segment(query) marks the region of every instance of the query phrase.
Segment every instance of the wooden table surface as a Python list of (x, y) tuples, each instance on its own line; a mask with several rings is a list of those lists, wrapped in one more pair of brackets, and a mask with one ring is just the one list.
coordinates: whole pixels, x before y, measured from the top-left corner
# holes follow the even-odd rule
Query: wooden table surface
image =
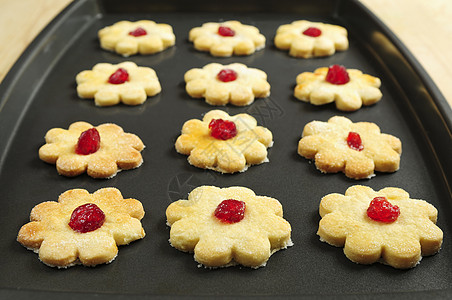
[[(426, 70), (439, 88), (448, 102), (452, 106), (452, 55), (452, 0), (360, 0), (378, 16), (400, 39), (404, 43)], [(0, 83), (23, 51), (42, 29), (65, 7), (73, 0), (0, 0)]]

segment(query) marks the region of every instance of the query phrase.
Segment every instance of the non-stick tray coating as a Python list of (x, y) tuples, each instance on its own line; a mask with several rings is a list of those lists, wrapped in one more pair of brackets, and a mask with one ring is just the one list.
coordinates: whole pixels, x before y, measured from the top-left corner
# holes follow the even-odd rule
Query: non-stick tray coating
[[(97, 1), (81, 0), (70, 5), (32, 44), (0, 86), (0, 173), (1, 207), (0, 264), (3, 270), (0, 275), (1, 295), (15, 297), (76, 297), (96, 294), (101, 297), (148, 296), (270, 296), (283, 295), (317, 297), (329, 296), (386, 297), (392, 295), (414, 298), (450, 296), (452, 292), (452, 249), (449, 242), (452, 226), (451, 169), (451, 111), (443, 97), (414, 59), (384, 26), (356, 1), (229, 1), (225, 3), (202, 1)], [(277, 198), (283, 205), (285, 218), (291, 223), (294, 246), (273, 255), (266, 266), (257, 270), (235, 267), (211, 270), (197, 267), (192, 255), (172, 248), (168, 241), (170, 228), (166, 226), (165, 209), (172, 201), (185, 198), (198, 185), (247, 186), (258, 194)], [(414, 198), (427, 200), (438, 209), (438, 225), (444, 232), (443, 249), (435, 256), (425, 257), (415, 269), (399, 270), (378, 263), (368, 266), (354, 264), (345, 257), (342, 250), (321, 242), (316, 234), (319, 219), (318, 206), (321, 198), (328, 193), (342, 193), (355, 183), (369, 186), (376, 190), (390, 186), (403, 188)], [(246, 107), (219, 107), (230, 114), (249, 113), (274, 133), (274, 145), (269, 151), (269, 163), (251, 167), (244, 173), (225, 175), (189, 166), (184, 155), (177, 154), (173, 145), (187, 119), (198, 118), (213, 108), (200, 99), (192, 99), (186, 94), (183, 75), (188, 70), (211, 62), (229, 63), (238, 62), (264, 70), (271, 85), (271, 96)], [(84, 188), (91, 192), (104, 187), (117, 187), (125, 197), (136, 198), (143, 203), (146, 213), (142, 222), (147, 234), (144, 239), (119, 248), (119, 255), (113, 263), (92, 268), (77, 266), (64, 270), (49, 267), (39, 262), (37, 255), (15, 242), (18, 229), (28, 221), (30, 210), (40, 202), (57, 199), (62, 192), (74, 188)], [(369, 121), (378, 124), (383, 132), (400, 137), (403, 147), (400, 170), (390, 174), (379, 173), (370, 180), (354, 181), (341, 174), (321, 174), (310, 161), (297, 155), (297, 144), (305, 124), (313, 120), (325, 121), (335, 115), (343, 115), (354, 121)], [(110, 180), (94, 180), (86, 175), (70, 178), (59, 176), (54, 167), (39, 160), (38, 151), (48, 130), (55, 127), (67, 128), (71, 123), (81, 120), (96, 124), (112, 122), (139, 136), (147, 146), (143, 152), (144, 164), (138, 169), (122, 172)], [(296, 100), (292, 95), (298, 73), (339, 63), (349, 68), (356, 68), (381, 79), (383, 99), (375, 105), (350, 113), (339, 112), (333, 105), (318, 107)], [(119, 63), (126, 60), (152, 68), (157, 72), (163, 91), (136, 108), (123, 105), (105, 108), (96, 107), (93, 101), (79, 99), (76, 94), (75, 75), (99, 62)], [(274, 47), (273, 40), (277, 27), (299, 19), (327, 22), (344, 26), (349, 30), (350, 49), (327, 58), (297, 59)], [(126, 58), (100, 49), (97, 37), (98, 30), (117, 21), (147, 19), (173, 25), (177, 45), (159, 54)], [(205, 22), (231, 19), (257, 26), (267, 39), (266, 48), (246, 57), (217, 58), (194, 50), (188, 39), (188, 30)]]

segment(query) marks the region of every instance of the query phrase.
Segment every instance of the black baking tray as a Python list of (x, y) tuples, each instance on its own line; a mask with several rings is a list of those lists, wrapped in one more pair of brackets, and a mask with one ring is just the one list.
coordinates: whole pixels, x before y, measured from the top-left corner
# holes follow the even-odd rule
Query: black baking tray
[[(287, 0), (271, 1), (146, 1), (80, 0), (71, 4), (44, 30), (19, 59), (0, 86), (0, 189), (1, 193), (0, 294), (1, 298), (72, 299), (82, 297), (109, 298), (113, 299), (184, 296), (281, 296), (304, 297), (385, 298), (394, 296), (413, 299), (452, 297), (452, 250), (449, 237), (452, 229), (452, 200), (450, 187), (452, 180), (452, 111), (444, 98), (419, 64), (394, 35), (358, 1), (291, 1)], [(165, 209), (173, 200), (186, 199), (187, 193), (199, 185), (232, 186), (237, 185), (249, 187), (258, 194), (277, 198), (283, 205), (285, 218), (291, 223), (294, 246), (272, 255), (266, 267), (255, 270), (238, 267), (211, 270), (197, 267), (192, 255), (178, 251), (169, 245), (169, 229), (166, 225)], [(347, 188), (356, 184), (367, 185), (377, 190), (389, 186), (404, 188), (414, 198), (427, 200), (439, 209), (438, 225), (444, 232), (443, 249), (436, 255), (424, 258), (418, 266), (409, 270), (397, 270), (381, 264), (357, 265), (347, 259), (341, 249), (320, 242), (316, 232), (319, 220), (318, 207), (320, 199), (328, 193), (344, 193)], [(244, 173), (225, 175), (189, 166), (184, 155), (175, 152), (174, 143), (185, 120), (199, 118), (213, 108), (200, 99), (191, 99), (184, 90), (183, 74), (189, 69), (212, 62), (230, 63), (239, 62), (265, 70), (271, 85), (271, 96), (246, 107), (219, 107), (231, 114), (247, 112), (273, 132), (275, 144), (269, 151), (269, 163), (251, 167)], [(92, 268), (77, 266), (66, 269), (51, 268), (41, 263), (36, 254), (15, 242), (18, 229), (28, 221), (30, 210), (40, 202), (57, 199), (59, 194), (71, 188), (84, 188), (91, 192), (104, 187), (118, 187), (125, 197), (136, 198), (143, 203), (146, 213), (142, 222), (147, 234), (144, 239), (120, 248), (118, 257), (113, 263)], [(321, 174), (312, 163), (297, 154), (297, 144), (305, 124), (313, 120), (325, 121), (335, 115), (343, 115), (353, 120), (376, 122), (384, 132), (400, 137), (403, 145), (400, 170), (392, 174), (379, 173), (370, 180), (354, 181), (341, 174)], [(141, 168), (122, 172), (110, 180), (96, 180), (84, 175), (73, 178), (59, 177), (54, 166), (38, 160), (38, 150), (48, 129), (56, 127), (66, 128), (78, 119), (97, 124), (112, 122), (141, 137), (147, 147), (142, 153), (145, 161)], [(293, 93), (296, 74), (332, 64), (341, 64), (379, 77), (382, 82), (383, 99), (375, 105), (350, 113), (337, 111), (333, 105), (318, 107), (296, 100)], [(163, 91), (136, 108), (123, 105), (105, 108), (96, 107), (93, 101), (79, 99), (76, 93), (75, 74), (100, 62), (118, 63), (127, 60), (156, 69)], [(278, 26), (299, 19), (327, 22), (344, 26), (349, 30), (350, 49), (327, 58), (297, 59), (275, 48), (272, 41)], [(150, 19), (173, 25), (177, 45), (156, 55), (124, 57), (100, 49), (96, 32), (101, 28), (123, 19), (128, 20)], [(189, 29), (208, 21), (221, 21), (231, 19), (257, 26), (267, 39), (266, 48), (246, 57), (218, 58), (194, 50), (188, 39)]]

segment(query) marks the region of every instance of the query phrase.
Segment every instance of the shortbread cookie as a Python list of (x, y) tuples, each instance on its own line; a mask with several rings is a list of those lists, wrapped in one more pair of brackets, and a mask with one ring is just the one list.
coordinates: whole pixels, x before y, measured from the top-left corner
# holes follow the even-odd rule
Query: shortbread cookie
[(175, 36), (171, 26), (167, 24), (159, 23), (149, 20), (141, 20), (136, 22), (124, 21), (120, 21), (112, 25), (99, 30), (98, 35), (101, 48), (106, 50), (113, 51), (126, 57), (137, 54), (138, 53), (144, 55), (158, 53), (174, 45), (175, 43)]
[(92, 70), (85, 70), (76, 75), (77, 89), (78, 97), (91, 99), (94, 98), (96, 106), (110, 106), (115, 105), (121, 102), (127, 105), (138, 105), (144, 103), (148, 96), (153, 96), (161, 92), (161, 87), (156, 73), (152, 68), (138, 66), (132, 62), (125, 62), (115, 65), (107, 63), (100, 63), (95, 65)]
[(335, 102), (337, 109), (344, 111), (354, 111), (359, 109), (364, 105), (366, 106), (374, 104), (382, 99), (382, 94), (379, 88), (381, 84), (380, 79), (371, 75), (363, 74), (360, 70), (352, 69), (347, 69), (342, 66), (334, 65), (328, 68), (324, 67), (316, 69), (314, 73), (308, 72), (304, 72), (298, 75), (296, 79), (297, 84), (294, 90), (294, 96), (298, 99), (316, 105), (322, 105)]
[(238, 21), (228, 21), (219, 23), (211, 22), (205, 23), (200, 27), (192, 28), (189, 33), (189, 41), (193, 42), (195, 49), (202, 51), (208, 51), (212, 55), (218, 57), (228, 57), (234, 55), (240, 56), (253, 54), (256, 51), (265, 47), (265, 38), (256, 27), (243, 24)]
[(380, 132), (380, 128), (376, 124), (368, 122), (360, 122), (354, 123), (346, 117), (336, 116), (329, 119), (328, 122), (312, 121), (305, 126), (302, 134), (302, 138), (299, 142), (298, 147), (298, 153), (302, 156), (308, 159), (314, 159), (316, 167), (321, 171), (327, 173), (335, 173), (341, 171), (349, 178), (358, 179), (370, 178), (374, 175), (374, 171), (385, 172), (394, 172), (399, 169), (400, 159), (402, 148), (401, 142), (398, 138), (391, 135)]
[(282, 206), (278, 200), (264, 196), (256, 196), (252, 190), (244, 187), (238, 187), (220, 188), (212, 186), (202, 186), (193, 190), (189, 195), (187, 200), (179, 200), (170, 204), (166, 211), (167, 223), (171, 226), (170, 237), (170, 244), (177, 249), (186, 252), (194, 252), (194, 260), (207, 267), (224, 267), (236, 264), (254, 268), (264, 266), (272, 253), (292, 245), (291, 238), (291, 226), (283, 217), (283, 211)]
[(341, 26), (303, 20), (295, 21), (290, 24), (281, 25), (277, 30), (274, 42), (276, 47), (283, 50), (289, 50), (289, 56), (305, 58), (316, 57), (320, 57), (333, 55), (337, 51), (343, 51), (348, 49), (349, 45), (347, 34), (347, 30)]
[(242, 172), (247, 170), (248, 166), (262, 163), (268, 161), (267, 154), (267, 148), (272, 146), (273, 142), (272, 137), (272, 133), (266, 128), (257, 125), (256, 119), (247, 114), (240, 114), (233, 116), (229, 116), (226, 112), (219, 110), (213, 110), (206, 113), (202, 121), (197, 119), (191, 119), (184, 123), (181, 134), (176, 141), (175, 146), (178, 153), (188, 155), (188, 162), (192, 165), (201, 168), (214, 170), (223, 173), (227, 173)]
[(321, 201), (319, 211), (321, 218), (317, 233), (322, 241), (337, 247), (344, 247), (344, 253), (351, 261), (362, 264), (371, 264), (378, 261), (396, 268), (406, 269), (416, 266), (423, 256), (433, 255), (440, 250), (443, 238), (443, 233), (440, 228), (435, 225), (437, 218), (437, 211), (435, 207), (423, 200), (411, 199), (407, 192), (399, 188), (385, 188), (377, 192), (368, 187), (356, 185), (347, 189), (345, 196), (337, 193), (326, 195)]
[(90, 176), (94, 178), (110, 178), (116, 175), (118, 171), (131, 169), (139, 167), (143, 161), (140, 151), (144, 150), (144, 144), (138, 136), (130, 133), (125, 133), (121, 127), (117, 125), (108, 123), (94, 127), (90, 124), (86, 122), (75, 122), (69, 126), (68, 130), (60, 128), (54, 128), (48, 131), (45, 136), (46, 144), (39, 149), (39, 155), (40, 159), (48, 163), (55, 164), (59, 174), (70, 177), (79, 175), (85, 172)]
[(255, 97), (260, 98), (266, 97), (270, 95), (270, 85), (267, 81), (267, 74), (259, 69), (253, 68), (248, 68), (245, 64), (235, 63), (227, 65), (223, 65), (216, 63), (211, 63), (201, 68), (195, 68), (190, 70), (185, 73), (184, 77), (186, 84), (186, 91), (191, 97), (198, 98), (205, 98), (206, 102), (212, 105), (225, 105), (228, 103), (239, 106), (249, 105), (254, 101)]
[(79, 264), (90, 266), (111, 262), (116, 258), (118, 251), (117, 245), (125, 245), (144, 237), (145, 233), (140, 221), (144, 215), (143, 205), (136, 199), (124, 199), (119, 190), (115, 188), (103, 188), (92, 194), (83, 189), (75, 189), (69, 190), (60, 195), (58, 201), (49, 201), (38, 204), (31, 211), (30, 222), (22, 226), (18, 234), (17, 241), (29, 249), (38, 253), (41, 261), (47, 265), (64, 268)]

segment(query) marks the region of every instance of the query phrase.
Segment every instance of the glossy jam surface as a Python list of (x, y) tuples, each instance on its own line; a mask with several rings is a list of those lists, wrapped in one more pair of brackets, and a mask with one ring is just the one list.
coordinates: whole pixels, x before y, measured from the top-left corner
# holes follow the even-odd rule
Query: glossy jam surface
[(234, 81), (237, 79), (238, 75), (234, 70), (230, 69), (222, 69), (217, 75), (217, 79), (223, 82), (227, 82)]
[(218, 29), (218, 33), (220, 36), (227, 37), (231, 37), (235, 36), (235, 31), (230, 28), (231, 27), (224, 26), (220, 26)]
[(322, 34), (321, 30), (315, 27), (311, 27), (307, 28), (307, 29), (303, 31), (303, 34), (311, 37), (317, 37), (321, 35)]
[(215, 217), (224, 223), (231, 224), (241, 221), (244, 217), (246, 206), (245, 202), (237, 200), (231, 199), (223, 200), (217, 207), (214, 213)]
[(328, 72), (325, 79), (328, 82), (332, 84), (338, 85), (342, 85), (348, 83), (350, 80), (348, 73), (345, 67), (340, 65), (331, 65), (333, 66), (329, 67)]
[(209, 127), (211, 136), (217, 139), (223, 140), (227, 140), (232, 138), (236, 136), (237, 134), (237, 129), (235, 123), (231, 121), (220, 119), (212, 119), (209, 124)]
[(393, 205), (384, 197), (375, 197), (370, 203), (369, 208), (368, 206), (367, 213), (368, 217), (376, 221), (387, 223), (391, 223), (397, 220), (397, 219), (400, 214), (400, 209), (397, 205)]
[(108, 80), (109, 83), (114, 84), (120, 84), (124, 83), (129, 80), (129, 75), (127, 71), (123, 68), (119, 68), (112, 74), (111, 74)]
[(364, 149), (361, 138), (359, 134), (355, 132), (349, 132), (347, 139), (347, 144), (350, 148), (354, 150), (361, 151)]
[(146, 30), (144, 28), (140, 27), (139, 27), (134, 30), (130, 32), (129, 31), (129, 35), (136, 37), (142, 36), (147, 34)]
[(83, 132), (82, 132), (78, 140), (75, 151), (78, 154), (82, 155), (86, 155), (94, 153), (100, 148), (100, 135), (97, 129), (95, 128), (91, 128), (87, 130)]
[(70, 219), (69, 226), (75, 231), (80, 233), (84, 233), (93, 231), (101, 227), (105, 220), (105, 215), (103, 211), (95, 204), (91, 203), (87, 203), (78, 207), (73, 211)]

